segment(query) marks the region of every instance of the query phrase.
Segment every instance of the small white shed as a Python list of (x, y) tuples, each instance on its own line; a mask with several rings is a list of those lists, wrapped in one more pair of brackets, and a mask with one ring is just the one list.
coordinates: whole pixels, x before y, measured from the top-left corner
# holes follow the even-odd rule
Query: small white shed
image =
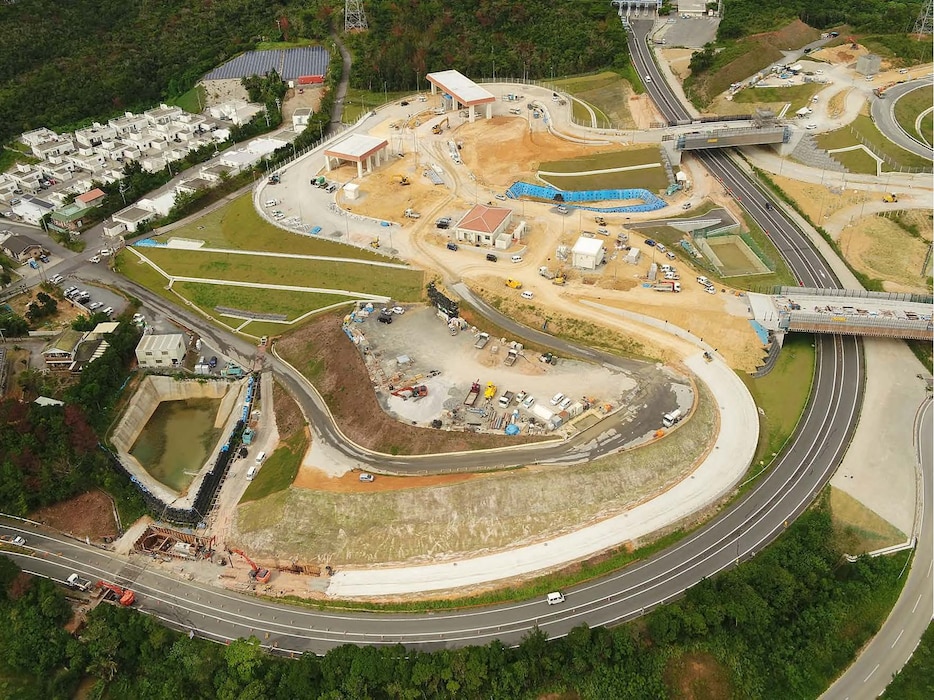
[(572, 249), (572, 265), (576, 268), (588, 270), (594, 270), (605, 261), (605, 247), (603, 241), (595, 238), (581, 236)]
[(625, 257), (625, 262), (629, 264), (634, 265), (638, 264), (641, 256), (641, 249), (634, 247), (632, 247), (627, 253)]

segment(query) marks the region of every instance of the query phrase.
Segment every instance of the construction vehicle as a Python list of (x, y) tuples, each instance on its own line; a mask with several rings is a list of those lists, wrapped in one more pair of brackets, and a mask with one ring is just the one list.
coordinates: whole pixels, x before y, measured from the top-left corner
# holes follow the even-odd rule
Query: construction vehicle
[(268, 184), (279, 184), (280, 182), (280, 175), (276, 173), (273, 174), (268, 177)]
[(890, 203), (898, 203), (898, 197), (896, 193), (888, 193), (883, 196), (883, 202)]
[(411, 184), (407, 176), (403, 175), (397, 175), (399, 174), (393, 176), (393, 181), (397, 183), (402, 186), (407, 186)]
[(511, 366), (515, 364), (518, 358), (518, 350), (514, 349), (509, 349), (503, 363), (507, 366)]
[(497, 390), (496, 385), (489, 381), (484, 392), (484, 399), (492, 400), (496, 396)]
[(230, 377), (242, 377), (245, 373), (243, 369), (237, 365), (229, 361), (226, 366), (221, 370), (221, 376)]
[(96, 585), (97, 589), (106, 597), (107, 592), (111, 592), (115, 594), (118, 603), (122, 606), (127, 607), (132, 605), (135, 601), (135, 594), (131, 590), (122, 588), (122, 587), (99, 580)]
[(311, 180), (311, 184), (319, 188), (323, 188), (327, 186), (327, 180), (325, 176), (321, 175)]
[(553, 279), (552, 278), (552, 283), (559, 286), (562, 286), (566, 284), (566, 279), (564, 271), (558, 271)]
[(490, 339), (489, 334), (485, 332), (481, 332), (477, 337), (475, 344), (475, 348), (482, 349), (486, 346)]
[(550, 352), (546, 352), (540, 356), (539, 361), (546, 364), (556, 365), (557, 361), (557, 356)]
[(472, 383), (471, 388), (467, 396), (464, 401), (464, 406), (473, 406), (475, 403), (481, 392), (481, 386), (479, 382), (476, 381)]
[(506, 286), (515, 289), (522, 289), (522, 282), (508, 277), (505, 281)]
[(657, 283), (653, 286), (653, 290), (661, 292), (681, 292), (681, 287), (680, 282), (666, 280)]
[(846, 39), (846, 40), (850, 45), (850, 49), (855, 50), (859, 48), (859, 45), (857, 41), (854, 37), (850, 36), (849, 35)]
[(369, 246), (372, 248), (376, 249), (380, 248), (379, 238), (378, 237), (376, 238), (370, 242)]
[(539, 275), (547, 279), (554, 279), (555, 275), (548, 267), (542, 266), (538, 269)]
[(236, 549), (231, 550), (229, 548), (227, 553), (240, 555), (251, 567), (251, 571), (249, 575), (250, 579), (258, 583), (267, 583), (271, 577), (271, 572), (267, 569), (261, 568), (250, 559), (242, 550)]
[(404, 212), (404, 217), (412, 219), (419, 219), (421, 215), (420, 213), (408, 207)]
[(444, 119), (433, 125), (431, 130), (433, 134), (437, 135), (442, 133), (444, 125), (449, 127), (449, 117), (445, 117)]
[(876, 97), (880, 99), (884, 99), (884, 88), (878, 87), (877, 87), (872, 90), (872, 92)]
[(404, 401), (410, 398), (417, 400), (428, 395), (428, 388), (424, 385), (415, 385), (413, 386), (405, 386), (391, 392), (394, 396), (402, 397)]
[(596, 216), (594, 217), (595, 223), (599, 226), (605, 226), (606, 224), (604, 217), (600, 216)]
[(77, 573), (71, 573), (66, 580), (67, 584), (71, 587), (83, 591), (88, 591), (91, 586), (91, 581), (80, 577)]

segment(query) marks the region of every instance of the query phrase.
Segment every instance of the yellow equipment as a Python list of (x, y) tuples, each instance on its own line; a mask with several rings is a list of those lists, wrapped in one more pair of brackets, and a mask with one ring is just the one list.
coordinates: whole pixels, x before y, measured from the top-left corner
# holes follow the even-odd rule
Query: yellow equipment
[(370, 247), (377, 249), (380, 247), (379, 239), (378, 237), (369, 243)]
[(497, 391), (497, 387), (492, 382), (488, 382), (486, 389), (484, 393), (484, 398), (491, 399), (495, 397)]
[(432, 133), (437, 135), (442, 133), (444, 125), (449, 127), (449, 117), (445, 117), (445, 118), (432, 126)]
[(896, 193), (890, 193), (883, 195), (883, 201), (887, 203), (894, 203), (898, 202), (898, 197)]
[(398, 183), (402, 186), (410, 185), (410, 181), (406, 176), (402, 175), (393, 175), (393, 181)]
[(564, 271), (558, 271), (552, 281), (553, 284), (561, 286), (565, 285), (566, 279)]
[(519, 281), (508, 277), (505, 281), (506, 285), (507, 286), (514, 289), (521, 289), (523, 284)]

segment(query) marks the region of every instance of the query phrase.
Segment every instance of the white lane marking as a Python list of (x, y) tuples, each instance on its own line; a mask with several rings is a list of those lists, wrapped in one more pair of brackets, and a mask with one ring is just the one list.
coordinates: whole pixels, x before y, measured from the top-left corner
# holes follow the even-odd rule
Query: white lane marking
[(914, 613), (919, 604), (923, 594), (921, 595), (919, 595), (913, 608), (912, 609), (912, 613)]
[(895, 640), (892, 644), (890, 648), (894, 648), (894, 647), (898, 642), (904, 631), (904, 629), (902, 629), (899, 633)]
[(877, 664), (870, 673), (864, 680), (863, 683), (867, 682), (879, 667), (879, 664)]

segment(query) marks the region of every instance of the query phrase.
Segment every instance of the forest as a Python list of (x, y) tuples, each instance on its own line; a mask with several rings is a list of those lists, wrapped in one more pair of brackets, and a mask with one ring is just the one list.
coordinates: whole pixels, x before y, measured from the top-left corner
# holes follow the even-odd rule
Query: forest
[(91, 697), (175, 700), (179, 698), (368, 700), (440, 698), (531, 700), (547, 693), (575, 693), (584, 700), (680, 698), (686, 688), (707, 697), (801, 699), (817, 697), (878, 627), (899, 591), (898, 578), (907, 554), (846, 562), (835, 545), (829, 509), (823, 502), (796, 521), (777, 542), (749, 562), (693, 587), (682, 601), (661, 608), (633, 623), (612, 629), (577, 627), (566, 637), (549, 642), (541, 632), (530, 633), (517, 648), (497, 644), (428, 653), (398, 647), (339, 647), (320, 658), (308, 654), (294, 660), (268, 654), (255, 638), (219, 645), (167, 629), (150, 616), (103, 604), (94, 610), (77, 640), (62, 629), (70, 615), (60, 589), (47, 581), (20, 576), (12, 562), (0, 557), (0, 659), (0, 683), (6, 683), (6, 696), (27, 699), (69, 698), (82, 680), (94, 683)]

